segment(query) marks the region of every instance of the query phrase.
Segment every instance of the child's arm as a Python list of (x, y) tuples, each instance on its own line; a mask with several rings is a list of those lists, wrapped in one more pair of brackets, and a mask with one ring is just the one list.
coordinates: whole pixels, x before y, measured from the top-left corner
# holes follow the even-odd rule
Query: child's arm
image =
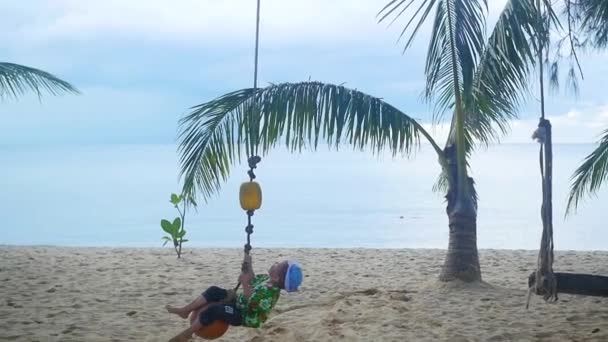
[(251, 285), (251, 281), (254, 279), (255, 275), (253, 272), (252, 261), (251, 256), (247, 253), (244, 257), (243, 266), (243, 270), (240, 277), (240, 282), (243, 287), (243, 292), (246, 299), (249, 300), (253, 292)]
[(245, 299), (249, 300), (253, 294), (253, 290), (251, 286), (251, 281), (253, 278), (253, 274), (247, 274), (244, 278), (243, 276), (241, 283), (243, 288), (243, 292)]

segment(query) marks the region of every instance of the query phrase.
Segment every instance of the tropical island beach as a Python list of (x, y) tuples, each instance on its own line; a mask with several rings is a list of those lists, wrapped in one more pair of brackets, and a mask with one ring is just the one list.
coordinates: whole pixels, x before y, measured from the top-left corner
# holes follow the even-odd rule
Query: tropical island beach
[[(219, 341), (606, 341), (608, 337), (608, 300), (589, 297), (562, 295), (557, 303), (548, 304), (536, 297), (532, 299), (530, 308), (526, 310), (527, 275), (535, 268), (536, 254), (530, 251), (480, 250), (481, 265), (484, 270), (484, 282), (472, 285), (461, 283), (440, 283), (436, 279), (444, 254), (442, 250), (408, 249), (264, 249), (255, 251), (255, 270), (260, 272), (277, 257), (290, 256), (299, 259), (306, 268), (306, 276), (299, 294), (282, 295), (275, 313), (261, 329), (231, 328)], [(0, 248), (1, 259), (0, 288), (4, 302), (0, 309), (0, 341), (165, 341), (185, 325), (183, 320), (163, 310), (166, 303), (182, 304), (211, 284), (232, 286), (238, 273), (242, 251), (235, 249), (189, 249), (180, 261), (173, 257), (168, 249), (130, 249), (4, 246)], [(608, 252), (569, 252), (557, 252), (555, 268), (561, 271), (608, 274)]]
[(608, 100), (605, 93), (608, 64), (608, 0), (290, 0), (75, 1), (71, 0), (0, 1), (0, 29), (3, 33), (0, 72), (0, 341), (172, 341), (326, 342), (335, 341), (608, 341)]

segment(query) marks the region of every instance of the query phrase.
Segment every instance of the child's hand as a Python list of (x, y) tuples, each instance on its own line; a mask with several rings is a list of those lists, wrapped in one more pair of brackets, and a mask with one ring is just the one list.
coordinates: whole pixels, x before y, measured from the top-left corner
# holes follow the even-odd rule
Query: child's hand
[(242, 266), (242, 272), (252, 272), (252, 262), (251, 257), (249, 254), (245, 254)]

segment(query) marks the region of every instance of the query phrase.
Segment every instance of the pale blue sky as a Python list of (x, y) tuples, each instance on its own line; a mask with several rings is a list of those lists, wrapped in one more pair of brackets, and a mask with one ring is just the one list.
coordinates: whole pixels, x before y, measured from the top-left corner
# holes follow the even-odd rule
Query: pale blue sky
[[(170, 143), (175, 140), (177, 120), (190, 107), (236, 89), (252, 85), (255, 0), (106, 0), (26, 0), (0, 2), (0, 42), (0, 60), (24, 64), (44, 69), (73, 83), (83, 92), (81, 96), (44, 97), (41, 104), (33, 95), (0, 106), (0, 145), (52, 143)], [(375, 15), (387, 0), (262, 0), (262, 13), (260, 59), (260, 84), (309, 80), (344, 84), (381, 97), (414, 117), (429, 121), (429, 108), (419, 100), (423, 85), (423, 61), (428, 34), (422, 33), (411, 50), (402, 55), (402, 44), (395, 44), (401, 23), (389, 28), (384, 24), (377, 24)], [(578, 98), (564, 94), (548, 97), (548, 112), (555, 124), (555, 142), (593, 142), (601, 130), (608, 126), (608, 101), (604, 79), (608, 74), (608, 54), (582, 56), (585, 78)], [(537, 112), (532, 98), (505, 141), (527, 142), (536, 123)], [(492, 19), (501, 9), (505, 0), (490, 0)]]

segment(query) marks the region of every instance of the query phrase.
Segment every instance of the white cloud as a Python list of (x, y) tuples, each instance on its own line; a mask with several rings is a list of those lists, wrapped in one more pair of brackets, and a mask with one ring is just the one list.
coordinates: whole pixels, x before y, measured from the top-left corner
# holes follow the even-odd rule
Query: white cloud
[[(202, 44), (210, 42), (229, 44), (249, 42), (253, 41), (255, 26), (255, 0), (182, 0), (178, 1), (156, 0), (55, 0), (51, 1), (31, 0), (26, 6), (18, 3), (0, 4), (0, 10), (12, 17), (10, 21), (0, 24), (0, 28), (10, 37), (14, 37), (19, 41), (25, 39), (43, 44), (56, 40), (88, 40), (107, 35), (127, 39), (140, 39), (182, 42), (190, 44)], [(305, 1), (285, 0), (263, 0), (261, 6), (261, 39), (264, 44), (314, 43), (363, 44), (379, 43), (389, 46), (394, 45), (400, 31), (408, 17), (408, 12), (387, 30), (387, 23), (378, 24), (376, 14), (389, 0), (309, 0)], [(492, 0), (489, 5), (491, 18), (501, 11), (506, 0)], [(37, 8), (33, 14), (31, 8)]]
[[(602, 132), (608, 129), (608, 103), (607, 105), (591, 107), (580, 109), (573, 109), (564, 114), (546, 117), (550, 120), (552, 126), (552, 134), (553, 142), (557, 144), (564, 143), (595, 143)], [(501, 143), (533, 143), (531, 136), (536, 129), (538, 124), (538, 118), (531, 119), (515, 120), (510, 123), (511, 130), (509, 134), (501, 139)], [(446, 139), (449, 132), (449, 124), (434, 125), (428, 124), (423, 124), (423, 127), (439, 142), (443, 143)]]
[[(132, 124), (134, 112), (160, 115), (159, 106), (168, 115), (237, 87), (248, 86), (251, 82), (255, 0), (180, 0), (172, 2), (165, 0), (29, 0), (24, 2), (0, 0), (0, 12), (4, 14), (0, 25), (6, 58), (51, 71), (81, 87), (94, 87), (77, 99), (67, 97), (57, 100), (47, 97), (43, 106), (21, 107), (3, 105), (3, 112), (21, 113), (19, 122), (35, 125), (69, 130), (68, 117), (75, 117), (84, 129), (102, 123), (104, 117), (126, 113), (130, 115), (118, 118), (126, 125)], [(430, 109), (419, 101), (424, 86), (422, 57), (426, 52), (427, 36), (422, 31), (415, 45), (404, 57), (395, 41), (408, 16), (403, 17), (387, 30), (386, 24), (377, 24), (376, 13), (390, 0), (262, 0), (262, 15), (260, 83), (303, 80), (309, 77), (325, 82), (342, 83), (380, 97), (410, 114)], [(581, 85), (581, 100), (578, 104), (566, 97), (554, 97), (547, 106), (561, 115), (553, 116), (555, 142), (592, 142), (603, 128), (608, 127), (608, 106), (597, 106), (605, 102), (604, 85), (608, 63), (605, 55), (583, 57), (585, 80)], [(513, 122), (511, 134), (502, 140), (508, 142), (531, 142), (530, 137), (537, 124), (536, 118)], [(507, 0), (489, 0), (490, 17), (495, 19)], [(448, 126), (432, 128), (433, 135), (444, 142)], [(159, 131), (166, 127), (166, 121), (156, 119)], [(39, 122), (30, 114), (45, 111)], [(16, 128), (0, 118), (0, 126)], [(536, 114), (531, 111), (521, 116), (535, 118)], [(144, 122), (143, 115), (136, 115), (138, 121)], [(151, 94), (147, 87), (157, 88)]]
[[(594, 143), (602, 131), (608, 128), (608, 105), (571, 110), (564, 114), (546, 117), (550, 120), (552, 126), (552, 135), (554, 143)], [(512, 126), (512, 132), (504, 141), (519, 143), (532, 141), (531, 136), (538, 124), (538, 119), (528, 119), (524, 120), (515, 121)]]
[[(223, 42), (229, 44), (238, 41), (253, 41), (255, 29), (255, 1), (180, 0), (171, 2), (164, 0), (56, 0), (51, 3), (40, 3), (43, 15), (24, 17), (22, 9), (13, 7), (14, 11), (29, 21), (26, 25), (12, 25), (13, 32), (22, 37), (39, 41), (73, 39), (89, 39), (104, 35), (143, 39), (200, 42)], [(296, 1), (264, 0), (261, 9), (261, 37), (264, 42), (279, 42), (286, 43), (303, 40), (316, 42), (335, 41), (369, 41), (375, 39), (395, 39), (394, 35), (386, 34), (384, 26), (376, 24), (375, 14), (384, 4), (384, 0), (369, 1), (361, 0), (338, 0), (329, 2), (324, 0)]]

